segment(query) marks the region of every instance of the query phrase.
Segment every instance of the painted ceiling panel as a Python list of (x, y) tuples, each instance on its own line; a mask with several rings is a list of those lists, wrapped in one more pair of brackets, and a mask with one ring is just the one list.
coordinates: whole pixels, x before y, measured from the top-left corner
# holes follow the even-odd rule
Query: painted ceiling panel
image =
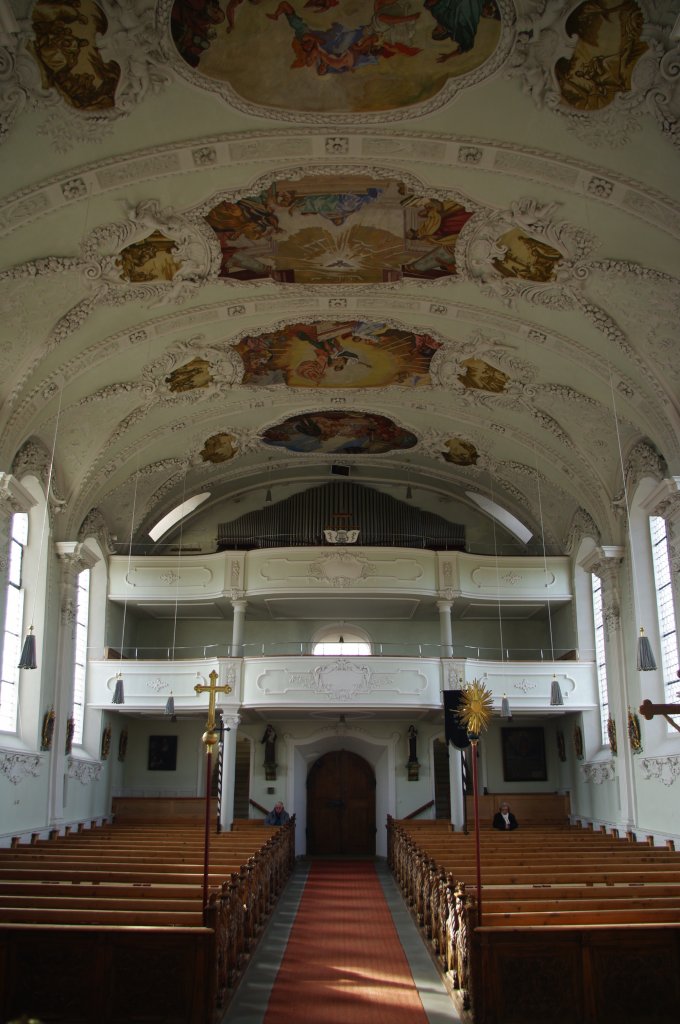
[[(176, 546), (184, 528), (210, 550), (212, 524), (263, 505), (272, 486), (279, 495), (324, 482), (338, 459), (364, 480), (439, 514), (469, 512), (468, 537), (488, 550), (517, 543), (469, 503), (470, 490), (500, 503), (533, 532), (527, 553), (562, 553), (585, 526), (604, 543), (621, 543), (622, 470), (680, 474), (678, 349), (680, 203), (677, 146), (680, 104), (673, 0), (591, 0), (587, 3), (496, 0), (235, 0), (54, 3), (11, 0), (16, 27), (0, 40), (0, 308), (0, 470), (41, 473), (53, 459), (59, 539), (73, 539), (94, 508), (102, 515), (114, 551), (129, 537), (140, 551)], [(212, 497), (189, 521), (153, 547), (147, 529), (187, 496), (206, 489)]]

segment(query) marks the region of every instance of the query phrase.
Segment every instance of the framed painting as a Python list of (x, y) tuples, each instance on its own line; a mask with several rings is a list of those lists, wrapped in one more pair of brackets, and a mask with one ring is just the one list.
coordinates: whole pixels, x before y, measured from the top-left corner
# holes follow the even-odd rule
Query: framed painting
[(540, 727), (507, 727), (501, 729), (504, 782), (534, 782), (547, 780), (544, 728)]
[(175, 771), (177, 760), (177, 735), (168, 736), (152, 735), (149, 738), (148, 759), (148, 763), (147, 767), (149, 771)]

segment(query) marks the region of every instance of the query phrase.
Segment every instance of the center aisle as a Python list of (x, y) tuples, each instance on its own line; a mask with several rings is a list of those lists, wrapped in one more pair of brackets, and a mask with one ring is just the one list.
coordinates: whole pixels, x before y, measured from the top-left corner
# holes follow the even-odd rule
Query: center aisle
[(357, 1024), (452, 1024), (459, 1018), (384, 863), (367, 860), (318, 860), (298, 865), (223, 1020), (223, 1024)]

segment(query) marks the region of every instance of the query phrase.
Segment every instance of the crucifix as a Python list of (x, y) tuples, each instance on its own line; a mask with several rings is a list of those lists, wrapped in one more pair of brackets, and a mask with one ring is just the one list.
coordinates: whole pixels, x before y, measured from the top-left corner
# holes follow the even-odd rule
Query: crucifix
[(203, 911), (205, 917), (208, 897), (209, 856), (210, 834), (210, 809), (212, 774), (212, 748), (218, 740), (218, 735), (215, 729), (215, 701), (217, 692), (227, 694), (232, 693), (232, 688), (228, 684), (217, 686), (218, 673), (213, 669), (209, 675), (210, 684), (197, 684), (193, 687), (197, 695), (203, 692), (209, 692), (208, 721), (202, 739), (206, 749), (206, 792), (203, 891)]
[(649, 721), (656, 715), (662, 715), (670, 725), (680, 732), (680, 725), (671, 719), (670, 715), (680, 715), (680, 704), (654, 704), (647, 698), (640, 706), (639, 710), (642, 716)]

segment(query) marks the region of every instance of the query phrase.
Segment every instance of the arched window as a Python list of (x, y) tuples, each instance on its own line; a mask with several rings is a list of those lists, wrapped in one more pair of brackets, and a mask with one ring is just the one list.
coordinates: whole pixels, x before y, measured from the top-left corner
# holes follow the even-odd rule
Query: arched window
[(326, 656), (351, 655), (367, 656), (371, 655), (371, 643), (366, 633), (357, 627), (341, 625), (340, 626), (326, 627), (314, 637), (312, 648), (312, 654)]
[(672, 589), (671, 570), (666, 522), (662, 517), (650, 516), (650, 527), (661, 651), (661, 667), (665, 689), (664, 702), (674, 703), (678, 686), (678, 678), (677, 674), (679, 665), (677, 633), (677, 626)]
[(610, 745), (607, 726), (609, 713), (607, 671), (605, 654), (602, 585), (600, 578), (592, 572), (592, 598), (595, 635), (595, 658), (598, 686), (602, 744)]
[(2, 663), (2, 673), (0, 681), (0, 731), (15, 732), (17, 727), (19, 676), (20, 672), (18, 665), (20, 659), (22, 642), (24, 601), (23, 574), (24, 553), (28, 542), (28, 514), (23, 512), (13, 514), (10, 543)]

